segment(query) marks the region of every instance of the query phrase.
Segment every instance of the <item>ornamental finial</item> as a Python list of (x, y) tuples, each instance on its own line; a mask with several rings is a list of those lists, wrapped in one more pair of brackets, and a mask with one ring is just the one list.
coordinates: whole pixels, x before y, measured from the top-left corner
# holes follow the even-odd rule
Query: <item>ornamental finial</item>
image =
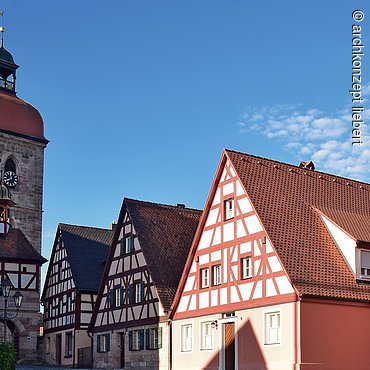
[(4, 23), (4, 12), (0, 10), (1, 24), (0, 28), (1, 38), (1, 47), (3, 47), (4, 39), (4, 34), (5, 30)]

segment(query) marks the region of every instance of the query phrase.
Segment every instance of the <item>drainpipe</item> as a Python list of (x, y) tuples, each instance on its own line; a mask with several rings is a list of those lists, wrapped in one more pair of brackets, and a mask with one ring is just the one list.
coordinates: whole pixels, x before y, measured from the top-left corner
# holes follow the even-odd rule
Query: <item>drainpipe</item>
[(91, 340), (91, 365), (93, 369), (94, 367), (94, 361), (93, 357), (94, 351), (93, 352), (94, 346), (94, 338), (92, 334), (91, 336), (91, 333), (88, 329), (86, 332), (88, 336)]

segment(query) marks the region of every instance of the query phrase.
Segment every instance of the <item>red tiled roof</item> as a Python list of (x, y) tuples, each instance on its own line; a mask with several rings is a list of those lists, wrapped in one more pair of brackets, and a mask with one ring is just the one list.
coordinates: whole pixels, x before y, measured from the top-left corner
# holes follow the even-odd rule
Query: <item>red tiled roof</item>
[(234, 151), (226, 150), (226, 155), (230, 159), (256, 210), (292, 282), (301, 295), (307, 295), (345, 299), (370, 301), (370, 286), (357, 283), (336, 245), (328, 232), (315, 208), (322, 212), (356, 239), (370, 242), (370, 185), (340, 177)]
[(43, 257), (37, 252), (23, 233), (20, 229), (10, 228), (9, 232), (5, 236), (0, 238), (0, 259), (25, 260), (35, 262), (39, 264), (44, 264), (47, 260)]
[(148, 268), (159, 295), (159, 297), (165, 310), (169, 310), (175, 295), (192, 242), (202, 211), (181, 207), (141, 201), (125, 198), (125, 202), (139, 241), (141, 247), (147, 263)]

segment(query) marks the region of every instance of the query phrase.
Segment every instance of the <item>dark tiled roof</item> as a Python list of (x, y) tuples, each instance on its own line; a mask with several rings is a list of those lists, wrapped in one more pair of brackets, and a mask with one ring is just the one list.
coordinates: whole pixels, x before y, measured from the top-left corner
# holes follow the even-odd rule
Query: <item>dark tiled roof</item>
[(106, 258), (113, 238), (113, 232), (112, 230), (81, 226), (63, 224), (59, 224), (59, 228), (70, 265), (74, 282), (77, 289), (92, 291), (97, 291), (101, 280), (104, 268), (103, 262)]
[(357, 240), (370, 242), (370, 185), (340, 177), (242, 153), (226, 150), (226, 155), (231, 161), (249, 196), (291, 280), (301, 295), (308, 295), (370, 301), (370, 286), (358, 284), (322, 221), (317, 210), (319, 210)]
[(20, 229), (15, 228), (11, 228), (4, 238), (0, 237), (0, 258), (6, 259), (10, 259), (25, 260), (37, 262), (42, 264), (48, 261), (37, 252), (23, 233)]
[(147, 202), (130, 199), (125, 198), (125, 202), (148, 266), (151, 276), (156, 287), (163, 306), (165, 310), (169, 310), (175, 295), (192, 242), (201, 215), (201, 211), (193, 209)]

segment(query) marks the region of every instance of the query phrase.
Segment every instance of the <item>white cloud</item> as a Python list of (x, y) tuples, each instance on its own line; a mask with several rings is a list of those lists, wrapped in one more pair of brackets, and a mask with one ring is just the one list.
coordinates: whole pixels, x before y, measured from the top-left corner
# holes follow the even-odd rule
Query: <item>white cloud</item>
[[(254, 108), (247, 108), (241, 115), (238, 125), (241, 133), (255, 133), (280, 142), (284, 150), (290, 152), (298, 161), (312, 159), (319, 170), (357, 179), (369, 182), (370, 178), (370, 130), (366, 130), (366, 121), (370, 122), (370, 113), (366, 110), (361, 114), (365, 122), (361, 127), (361, 135), (362, 145), (352, 145), (352, 137), (351, 108), (340, 110), (332, 114), (328, 114), (317, 109), (305, 109), (300, 105), (284, 105), (280, 104), (260, 109)], [(370, 84), (362, 86), (364, 95), (370, 95)]]

